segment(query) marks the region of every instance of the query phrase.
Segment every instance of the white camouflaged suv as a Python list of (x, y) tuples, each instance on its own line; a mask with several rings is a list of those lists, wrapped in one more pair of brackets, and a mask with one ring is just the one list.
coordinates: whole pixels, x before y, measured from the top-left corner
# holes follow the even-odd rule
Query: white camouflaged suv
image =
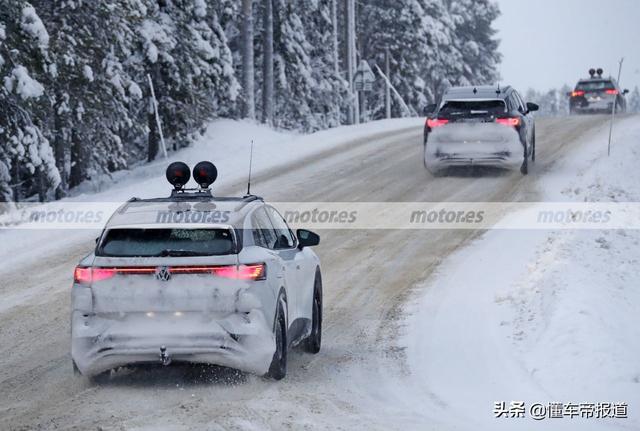
[(75, 270), (72, 292), (71, 349), (74, 370), (82, 375), (95, 376), (118, 367), (138, 364), (184, 362), (216, 364), (278, 379), (286, 375), (288, 349), (300, 343), (307, 352), (316, 353), (320, 350), (322, 319), (322, 285), (319, 259), (309, 247), (319, 244), (319, 236), (309, 231), (299, 229), (295, 235), (275, 209), (256, 196), (233, 198), (214, 197), (208, 188), (217, 175), (215, 167), (206, 161), (195, 166), (193, 175), (200, 187), (191, 191), (183, 188), (191, 175), (186, 164), (176, 162), (167, 169), (167, 177), (175, 188), (170, 198), (132, 199), (118, 209), (109, 220), (97, 241), (95, 251), (83, 259)]

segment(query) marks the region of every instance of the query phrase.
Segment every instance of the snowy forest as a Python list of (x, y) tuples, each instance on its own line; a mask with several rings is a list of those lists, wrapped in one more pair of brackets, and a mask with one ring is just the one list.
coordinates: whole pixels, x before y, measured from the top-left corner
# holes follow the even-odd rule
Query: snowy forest
[[(189, 145), (211, 119), (223, 117), (256, 120), (277, 128), (308, 132), (355, 122), (352, 83), (354, 68), (365, 59), (376, 73), (376, 82), (359, 102), (368, 107), (368, 118), (394, 117), (419, 112), (449, 85), (497, 83), (500, 55), (492, 24), (499, 14), (498, 6), (486, 0), (269, 0), (0, 0), (0, 201), (47, 200), (63, 198), (73, 188), (93, 177), (157, 158), (160, 150), (159, 121), (168, 152)], [(379, 72), (386, 70), (395, 89), (390, 112), (385, 109), (386, 85)]]

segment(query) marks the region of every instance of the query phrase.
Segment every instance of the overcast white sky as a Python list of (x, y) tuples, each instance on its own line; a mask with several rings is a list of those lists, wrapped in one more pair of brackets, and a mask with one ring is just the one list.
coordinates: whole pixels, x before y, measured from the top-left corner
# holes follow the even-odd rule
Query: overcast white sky
[(522, 92), (531, 87), (540, 90), (559, 87), (565, 83), (573, 86), (579, 78), (588, 76), (589, 67), (602, 67), (606, 74), (617, 75), (617, 63), (621, 57), (625, 57), (621, 85), (632, 90), (635, 85), (640, 86), (640, 0), (496, 0), (503, 14), (495, 23), (501, 43), (500, 50), (504, 56), (501, 71), (503, 82), (514, 86)]

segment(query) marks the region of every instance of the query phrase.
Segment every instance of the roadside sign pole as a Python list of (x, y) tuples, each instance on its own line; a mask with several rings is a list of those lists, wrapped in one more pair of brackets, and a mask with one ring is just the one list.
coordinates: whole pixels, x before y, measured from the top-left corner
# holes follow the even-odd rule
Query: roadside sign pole
[[(366, 98), (366, 93), (372, 91), (375, 80), (375, 75), (366, 60), (361, 60), (356, 72), (354, 79), (354, 87), (356, 91), (357, 102), (355, 106), (358, 106), (361, 100), (362, 105), (363, 119), (364, 123), (368, 121), (367, 103)], [(359, 115), (359, 109), (355, 112)]]
[(156, 126), (157, 124), (160, 139), (161, 143), (161, 147), (163, 155), (166, 160), (168, 156), (163, 134), (161, 122), (158, 110), (158, 106), (153, 84), (152, 79), (150, 74), (147, 74), (149, 84), (152, 98), (152, 102), (155, 114)]
[[(386, 87), (385, 88), (385, 108), (386, 118), (389, 119), (391, 118), (391, 92), (390, 83), (385, 80)], [(388, 44), (385, 50), (385, 73), (388, 78), (390, 75), (390, 52)]]
[[(611, 145), (613, 128), (616, 111), (617, 103), (617, 97), (616, 95), (616, 99), (613, 104), (612, 113), (610, 124), (609, 136), (608, 143), (608, 156), (610, 156), (611, 152)], [(622, 58), (619, 63), (619, 70), (617, 82), (619, 87), (620, 87), (620, 83), (622, 67), (623, 66), (624, 58)]]
[(387, 75), (383, 72), (377, 64), (375, 66), (378, 72), (386, 82), (398, 99), (401, 105), (408, 115), (411, 116), (411, 115), (418, 116), (418, 113), (412, 108), (407, 105), (402, 97), (392, 84), (389, 79)]

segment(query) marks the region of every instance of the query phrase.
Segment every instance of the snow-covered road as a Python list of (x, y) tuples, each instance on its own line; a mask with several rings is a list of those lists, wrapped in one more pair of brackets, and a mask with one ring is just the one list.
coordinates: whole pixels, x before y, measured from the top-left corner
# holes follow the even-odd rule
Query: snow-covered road
[[(119, 374), (104, 385), (94, 386), (73, 377), (69, 360), (68, 289), (74, 264), (92, 245), (92, 232), (0, 232), (0, 255), (12, 264), (2, 266), (0, 294), (12, 301), (0, 310), (0, 421), (3, 429), (199, 429), (339, 429), (468, 430), (493, 429), (492, 401), (519, 399), (526, 401), (637, 401), (600, 399), (549, 399), (545, 395), (562, 395), (544, 389), (544, 382), (557, 377), (550, 373), (537, 380), (530, 374), (536, 363), (521, 364), (509, 357), (533, 349), (530, 344), (503, 342), (494, 317), (482, 318), (497, 302), (492, 290), (465, 291), (463, 284), (480, 276), (460, 270), (468, 260), (494, 253), (515, 263), (504, 275), (491, 272), (496, 285), (521, 275), (518, 258), (532, 258), (532, 284), (545, 258), (537, 244), (549, 236), (548, 232), (529, 234), (522, 241), (523, 252), (512, 253), (486, 236), (501, 235), (513, 242), (515, 232), (491, 232), (477, 242), (482, 233), (469, 230), (438, 230), (404, 231), (376, 230), (348, 231), (321, 231), (323, 240), (318, 252), (322, 260), (325, 289), (325, 327), (322, 353), (316, 356), (292, 354), (287, 380), (277, 383), (232, 372), (193, 367), (179, 367)], [(538, 160), (530, 175), (489, 173), (433, 178), (426, 173), (421, 162), (422, 121), (415, 119), (331, 132), (312, 138), (317, 147), (281, 164), (266, 150), (263, 156), (273, 158), (255, 178), (253, 191), (272, 201), (346, 202), (531, 201), (549, 198), (547, 190), (560, 182), (545, 185), (545, 179), (556, 175), (564, 160), (588, 150), (592, 137), (601, 134), (608, 120), (602, 116), (538, 120)], [(166, 192), (161, 170), (153, 173), (148, 165), (135, 172), (139, 185), (125, 181), (100, 198), (119, 200), (134, 194)], [(218, 188), (220, 194), (242, 192), (243, 164), (229, 157), (228, 179)], [(224, 154), (211, 156), (211, 148), (196, 146), (183, 156), (189, 162), (208, 157), (224, 167)], [(499, 312), (511, 329), (524, 325), (505, 309)], [(291, 139), (287, 151), (296, 152), (295, 137), (275, 136), (271, 140)], [(487, 259), (482, 266), (495, 269), (495, 259)], [(521, 297), (513, 300), (535, 302), (537, 298)], [(449, 278), (445, 268), (456, 269)], [(476, 298), (485, 308), (474, 307)], [(474, 356), (465, 360), (460, 351)], [(49, 242), (41, 246), (38, 235)], [(532, 361), (544, 355), (538, 350)], [(573, 174), (564, 168), (565, 179)]]

